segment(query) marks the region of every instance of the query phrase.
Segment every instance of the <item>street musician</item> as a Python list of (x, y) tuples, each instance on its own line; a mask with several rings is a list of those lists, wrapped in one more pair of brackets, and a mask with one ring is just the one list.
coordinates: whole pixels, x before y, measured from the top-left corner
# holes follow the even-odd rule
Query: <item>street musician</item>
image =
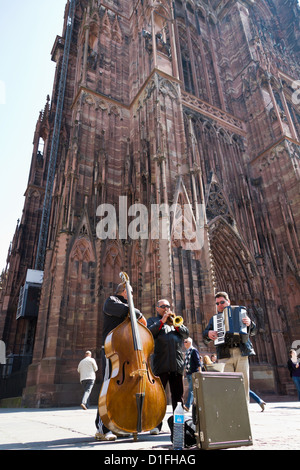
[[(250, 336), (254, 336), (256, 334), (257, 330), (255, 323), (246, 314), (241, 321), (247, 328), (248, 336), (246, 341), (241, 338), (241, 340), (235, 338), (235, 342), (229, 341), (226, 340), (226, 334), (224, 343), (216, 345), (218, 361), (220, 363), (226, 363), (224, 372), (239, 372), (243, 373), (246, 396), (247, 400), (249, 400), (249, 362), (248, 357), (255, 355), (255, 352), (252, 344), (250, 340)], [(218, 338), (218, 332), (214, 327), (214, 317), (212, 316), (203, 334), (204, 343), (208, 345), (211, 341), (216, 341)], [(225, 292), (218, 292), (215, 296), (217, 311), (218, 313), (222, 313), (226, 307), (230, 307), (230, 300), (228, 294)]]
[[(104, 347), (105, 340), (108, 334), (115, 328), (122, 323), (127, 316), (129, 312), (128, 300), (126, 288), (124, 283), (120, 283), (117, 287), (115, 294), (108, 297), (104, 303), (103, 312), (102, 351), (102, 363), (103, 379), (108, 378), (111, 372), (111, 365), (105, 356)], [(118, 437), (110, 431), (103, 423), (99, 414), (98, 408), (95, 423), (97, 431), (95, 436), (96, 440), (107, 441), (115, 440)], [(146, 326), (146, 319), (138, 309), (135, 309), (137, 320)]]
[[(183, 340), (189, 337), (189, 331), (187, 327), (183, 325), (183, 318), (175, 315), (171, 310), (170, 302), (166, 299), (162, 299), (157, 302), (156, 311), (157, 309), (157, 316), (152, 317), (147, 320), (147, 326), (153, 335), (155, 346), (152, 365), (154, 374), (160, 377), (162, 383), (165, 389), (169, 381), (170, 388), (173, 411), (174, 411), (178, 402), (182, 402), (183, 390), (184, 359), (183, 350)], [(152, 430), (150, 434), (158, 434), (162, 426), (162, 422), (158, 427)]]

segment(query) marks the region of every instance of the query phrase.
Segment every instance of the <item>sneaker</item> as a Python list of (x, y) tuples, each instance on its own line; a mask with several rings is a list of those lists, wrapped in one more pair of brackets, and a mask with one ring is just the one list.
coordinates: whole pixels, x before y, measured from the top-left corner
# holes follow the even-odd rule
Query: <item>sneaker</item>
[(112, 441), (116, 440), (117, 437), (111, 432), (110, 431), (105, 434), (101, 433), (96, 433), (95, 436), (96, 440), (103, 441)]
[(85, 410), (87, 410), (87, 408), (85, 404), (81, 403), (81, 407)]
[(150, 431), (151, 436), (152, 435), (158, 435), (160, 431), (157, 427), (153, 429)]

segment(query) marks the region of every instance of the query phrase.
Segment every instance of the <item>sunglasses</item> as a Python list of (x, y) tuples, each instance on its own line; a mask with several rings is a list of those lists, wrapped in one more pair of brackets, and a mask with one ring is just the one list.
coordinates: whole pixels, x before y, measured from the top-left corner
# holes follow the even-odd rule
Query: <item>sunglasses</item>
[(226, 303), (226, 301), (219, 301), (221, 302), (216, 302), (217, 307), (220, 303), (222, 305)]
[(170, 305), (162, 305), (157, 308), (160, 308), (165, 309), (166, 308), (170, 308)]

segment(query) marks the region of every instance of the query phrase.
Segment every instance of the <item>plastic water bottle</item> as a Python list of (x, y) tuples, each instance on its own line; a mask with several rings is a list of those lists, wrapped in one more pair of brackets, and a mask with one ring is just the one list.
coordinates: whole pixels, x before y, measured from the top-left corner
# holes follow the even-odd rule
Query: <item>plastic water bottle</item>
[(176, 408), (174, 412), (173, 425), (173, 449), (176, 450), (182, 450), (184, 447), (184, 410), (182, 406), (181, 402), (178, 402)]

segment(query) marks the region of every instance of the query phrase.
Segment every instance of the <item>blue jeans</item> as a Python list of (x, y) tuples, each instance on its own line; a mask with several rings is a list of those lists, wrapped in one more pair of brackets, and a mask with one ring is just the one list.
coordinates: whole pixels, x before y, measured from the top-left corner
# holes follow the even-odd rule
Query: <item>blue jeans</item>
[(258, 404), (262, 403), (262, 402), (261, 398), (257, 395), (251, 390), (249, 392), (251, 398), (253, 398)]
[(83, 380), (82, 379), (81, 384), (84, 390), (84, 392), (81, 403), (88, 407), (89, 402), (89, 398), (94, 384), (94, 380), (92, 379), (86, 379), (88, 380)]
[(297, 390), (298, 394), (298, 399), (300, 402), (300, 377), (294, 376), (292, 378)]
[(189, 409), (191, 405), (193, 402), (193, 389), (192, 374), (186, 375), (186, 376), (188, 383), (188, 394), (185, 406)]

